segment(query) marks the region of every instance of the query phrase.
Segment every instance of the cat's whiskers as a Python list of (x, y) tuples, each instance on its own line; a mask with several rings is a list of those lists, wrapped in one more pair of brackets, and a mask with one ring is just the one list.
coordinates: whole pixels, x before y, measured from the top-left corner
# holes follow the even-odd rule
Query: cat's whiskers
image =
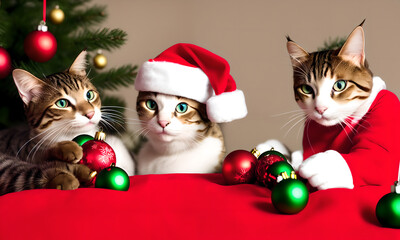
[(20, 152), (23, 151), (21, 150), (27, 146), (27, 144), (28, 144), (34, 140), (41, 137), (41, 136), (45, 134), (52, 129), (49, 128), (47, 129), (42, 132), (31, 138), (23, 144), (23, 145), (18, 151), (16, 155), (16, 157), (18, 157)]
[[(102, 119), (101, 117), (100, 122), (105, 124), (104, 127), (111, 129), (109, 130), (114, 130), (119, 136), (123, 136), (122, 135), (115, 126), (111, 124), (108, 120), (106, 116), (102, 116)], [(125, 131), (125, 129), (121, 124), (121, 126)]]
[(120, 112), (121, 111), (115, 110), (118, 109), (122, 109), (136, 113), (137, 113), (135, 109), (127, 108), (128, 107), (116, 106), (102, 106), (101, 108), (102, 112), (104, 110), (112, 110)]
[(125, 120), (119, 115), (111, 113), (103, 113), (102, 116), (102, 118), (106, 119), (111, 122), (115, 123), (122, 127), (123, 127), (124, 123), (125, 125)]
[(292, 119), (291, 121), (294, 121), (296, 119), (298, 120), (288, 129), (284, 135), (284, 138), (286, 138), (290, 131), (300, 123), (304, 122), (304, 120), (308, 119), (308, 117), (304, 115), (299, 115), (301, 116), (298, 116)]
[(301, 109), (295, 109), (297, 110), (293, 110), (281, 113), (270, 115), (273, 117), (278, 117), (290, 114), (297, 113), (303, 113), (305, 112)]
[[(350, 123), (346, 122), (348, 121), (342, 121), (344, 122), (340, 122), (339, 124), (342, 128), (351, 144), (353, 144), (353, 142), (350, 136), (349, 135), (348, 131), (346, 129), (347, 126), (348, 130), (349, 128), (351, 133), (353, 130), (353, 129), (355, 130)], [(342, 125), (344, 124), (345, 126)]]
[(52, 135), (57, 134), (60, 130), (61, 129), (54, 128), (50, 128), (50, 131), (42, 138), (36, 143), (29, 153), (27, 157), (27, 159), (29, 159), (34, 160), (35, 158), (36, 153), (40, 150), (43, 143), (47, 141)]

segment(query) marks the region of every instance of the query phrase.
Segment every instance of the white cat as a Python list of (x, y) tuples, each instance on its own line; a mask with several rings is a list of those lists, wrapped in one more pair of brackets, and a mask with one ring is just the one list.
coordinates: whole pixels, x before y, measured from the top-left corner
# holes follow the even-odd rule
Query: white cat
[(136, 158), (137, 162), (137, 174), (144, 174), (183, 173), (210, 173), (218, 171), (221, 167), (225, 151), (223, 136), (218, 124), (212, 122), (207, 118), (205, 105), (191, 99), (158, 93), (150, 92), (139, 92), (137, 100), (137, 112), (142, 125), (142, 131), (147, 140), (142, 147)]

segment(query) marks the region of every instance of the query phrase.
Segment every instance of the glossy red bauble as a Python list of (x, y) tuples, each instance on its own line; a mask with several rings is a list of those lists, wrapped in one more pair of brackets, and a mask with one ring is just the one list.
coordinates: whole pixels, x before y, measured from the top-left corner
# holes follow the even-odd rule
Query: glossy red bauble
[(253, 154), (248, 151), (244, 150), (237, 150), (228, 154), (224, 160), (222, 168), (222, 173), (225, 180), (228, 184), (251, 183), (255, 178), (255, 174), (254, 172), (257, 160)]
[(2, 79), (8, 76), (10, 73), (12, 69), (11, 59), (9, 54), (4, 48), (0, 47), (0, 79)]
[(57, 48), (57, 43), (56, 39), (53, 34), (47, 31), (36, 30), (30, 33), (26, 38), (24, 42), (24, 50), (28, 57), (33, 60), (37, 62), (45, 62), (51, 59), (55, 55)]
[(83, 156), (80, 162), (81, 163), (87, 166), (91, 169), (95, 171), (100, 172), (101, 170), (111, 166), (112, 164), (116, 164), (116, 156), (114, 150), (105, 142), (101, 140), (92, 140), (85, 142), (82, 146), (83, 152)]

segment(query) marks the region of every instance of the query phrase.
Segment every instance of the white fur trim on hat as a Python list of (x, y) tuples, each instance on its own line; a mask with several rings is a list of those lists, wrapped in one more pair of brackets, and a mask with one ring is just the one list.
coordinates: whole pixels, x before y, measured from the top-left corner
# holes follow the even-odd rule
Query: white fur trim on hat
[(192, 99), (205, 104), (207, 100), (214, 95), (214, 92), (207, 76), (201, 69), (170, 62), (164, 62), (148, 61), (143, 64), (138, 73), (138, 75), (135, 81), (135, 88), (139, 91), (148, 91), (180, 96)]
[(215, 95), (208, 100), (206, 104), (207, 110), (207, 115), (210, 121), (220, 123), (225, 122), (229, 122), (236, 119), (244, 118), (247, 114), (247, 109), (244, 95), (242, 91), (238, 89), (232, 92), (225, 92), (219, 95)]

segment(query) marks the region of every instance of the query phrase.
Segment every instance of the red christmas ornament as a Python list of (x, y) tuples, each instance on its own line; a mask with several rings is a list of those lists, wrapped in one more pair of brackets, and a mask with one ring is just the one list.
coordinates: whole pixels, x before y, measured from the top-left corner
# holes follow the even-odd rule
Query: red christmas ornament
[(10, 56), (6, 50), (4, 48), (0, 47), (0, 79), (2, 79), (8, 76), (10, 73), (12, 69), (11, 60)]
[(266, 186), (271, 187), (271, 183), (272, 185), (274, 183), (276, 179), (272, 179), (268, 172), (269, 167), (276, 162), (282, 161), (286, 161), (286, 160), (282, 154), (278, 152), (273, 150), (273, 148), (269, 151), (265, 152), (261, 154), (257, 162), (256, 168), (255, 170), (255, 174), (258, 182)]
[(116, 164), (116, 158), (115, 153), (111, 146), (104, 142), (105, 136), (104, 132), (97, 132), (94, 140), (86, 141), (82, 146), (83, 152), (83, 156), (80, 162), (81, 163), (87, 166), (91, 169), (95, 171), (100, 172), (101, 170), (111, 166), (112, 164)]
[(222, 173), (225, 180), (228, 184), (250, 183), (254, 180), (255, 176), (254, 172), (257, 160), (257, 159), (253, 154), (248, 151), (244, 150), (237, 150), (228, 154), (224, 160), (222, 168)]
[(56, 39), (53, 34), (47, 31), (47, 27), (43, 21), (42, 21), (38, 27), (38, 30), (31, 32), (26, 38), (24, 42), (24, 50), (28, 57), (33, 60), (37, 62), (45, 62), (51, 59), (55, 55), (57, 48), (57, 44)]

